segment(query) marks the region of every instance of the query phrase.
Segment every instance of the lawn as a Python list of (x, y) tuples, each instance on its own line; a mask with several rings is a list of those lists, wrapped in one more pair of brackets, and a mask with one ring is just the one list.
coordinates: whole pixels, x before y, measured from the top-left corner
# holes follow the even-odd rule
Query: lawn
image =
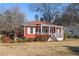
[(78, 39), (76, 40), (69, 40), (58, 42), (33, 42), (19, 43), (0, 43), (0, 55), (4, 56), (4, 55), (8, 56), (12, 56), (10, 55), (15, 56), (61, 56), (59, 55), (63, 56), (61, 55), (68, 56), (79, 55), (79, 40)]

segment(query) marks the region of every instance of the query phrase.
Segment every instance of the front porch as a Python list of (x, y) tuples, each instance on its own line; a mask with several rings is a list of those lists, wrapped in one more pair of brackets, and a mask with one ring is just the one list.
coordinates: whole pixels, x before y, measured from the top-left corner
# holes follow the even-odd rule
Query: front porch
[(52, 34), (56, 36), (57, 38), (61, 38), (62, 37), (63, 39), (63, 27), (61, 26), (51, 25), (43, 24), (41, 25), (36, 27), (36, 34), (39, 35), (45, 35), (45, 34), (53, 36), (52, 35)]

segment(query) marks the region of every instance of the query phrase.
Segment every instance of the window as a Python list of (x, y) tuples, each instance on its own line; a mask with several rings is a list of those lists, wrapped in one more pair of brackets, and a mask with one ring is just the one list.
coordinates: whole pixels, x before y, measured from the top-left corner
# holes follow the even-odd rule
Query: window
[(33, 33), (33, 27), (30, 27), (30, 33)]
[(43, 27), (42, 32), (46, 34), (47, 32), (48, 34), (48, 27)]
[(51, 27), (50, 29), (50, 33), (55, 33), (55, 27)]
[(41, 29), (39, 29), (39, 33), (41, 33)]
[(57, 32), (60, 33), (61, 33), (61, 28), (57, 28)]

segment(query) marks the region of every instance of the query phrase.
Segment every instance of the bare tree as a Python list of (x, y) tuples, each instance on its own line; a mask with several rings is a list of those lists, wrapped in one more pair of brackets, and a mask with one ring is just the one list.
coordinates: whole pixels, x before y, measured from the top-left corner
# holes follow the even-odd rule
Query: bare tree
[(7, 10), (1, 15), (0, 16), (0, 30), (1, 28), (0, 32), (5, 31), (9, 33), (9, 34), (12, 33), (14, 34), (14, 40), (17, 41), (17, 34), (19, 29), (24, 22), (25, 16), (23, 13), (21, 13), (19, 8), (15, 6), (15, 7), (10, 8)]
[(55, 24), (56, 23), (60, 24), (64, 26), (68, 26), (70, 23), (70, 25), (73, 24), (78, 24), (79, 22), (79, 4), (77, 3), (70, 3), (72, 4), (68, 4), (64, 9), (63, 14), (62, 12), (61, 18), (60, 16), (58, 20), (55, 20)]
[(69, 19), (71, 23), (75, 22), (79, 22), (78, 18), (79, 20), (79, 4), (75, 3), (74, 4), (72, 3), (68, 5), (65, 10), (65, 14), (67, 14), (70, 18)]
[(19, 8), (18, 7), (14, 7), (14, 9), (13, 7), (11, 11), (14, 13), (12, 13), (13, 15), (12, 28), (13, 29), (15, 38), (14, 38), (16, 42), (17, 38), (17, 35), (15, 34), (17, 34), (20, 27), (24, 22), (25, 16), (23, 13), (21, 13)]
[(59, 9), (61, 4), (52, 3), (54, 4), (50, 3), (43, 3), (39, 4), (31, 4), (29, 5), (31, 10), (36, 12), (40, 14), (44, 21), (45, 19), (47, 22), (51, 22), (52, 21), (53, 22), (56, 17), (57, 14), (59, 14)]

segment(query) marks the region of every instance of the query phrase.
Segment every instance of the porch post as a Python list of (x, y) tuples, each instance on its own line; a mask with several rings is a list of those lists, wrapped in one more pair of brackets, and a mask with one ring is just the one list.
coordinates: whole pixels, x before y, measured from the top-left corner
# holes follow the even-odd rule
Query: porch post
[(50, 25), (49, 27), (49, 35), (50, 33)]
[(39, 29), (39, 28), (38, 26), (37, 33), (38, 34), (40, 34)]
[(56, 27), (54, 27), (54, 35), (56, 31)]
[(41, 26), (41, 35), (42, 33), (42, 24)]
[(57, 33), (57, 27), (55, 27), (55, 33)]
[(61, 31), (62, 36), (64, 39), (64, 31), (62, 26)]

